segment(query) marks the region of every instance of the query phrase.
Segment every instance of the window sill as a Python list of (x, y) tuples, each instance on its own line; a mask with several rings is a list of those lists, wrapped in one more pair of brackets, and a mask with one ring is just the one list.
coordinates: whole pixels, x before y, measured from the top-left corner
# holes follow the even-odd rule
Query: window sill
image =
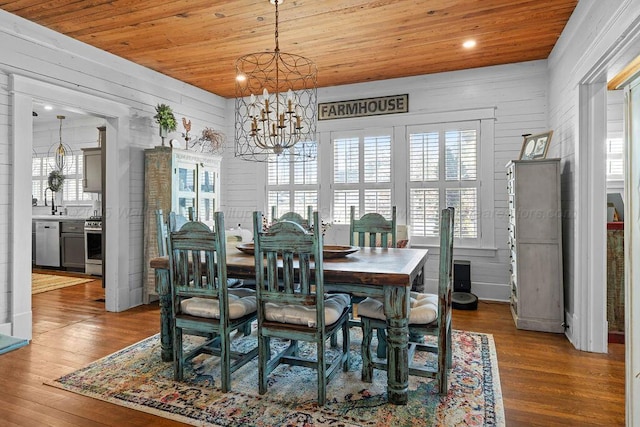
[[(482, 257), (496, 257), (498, 248), (488, 248), (466, 247), (459, 247), (454, 245), (454, 256)], [(430, 254), (434, 254), (439, 255), (439, 246), (430, 245), (424, 244), (410, 244), (410, 248), (428, 249)]]

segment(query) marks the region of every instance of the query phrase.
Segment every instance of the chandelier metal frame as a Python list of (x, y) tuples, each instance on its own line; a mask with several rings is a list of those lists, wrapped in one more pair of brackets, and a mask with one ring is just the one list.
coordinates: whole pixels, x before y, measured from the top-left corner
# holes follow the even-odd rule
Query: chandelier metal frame
[(59, 126), (59, 142), (51, 146), (48, 152), (48, 158), (52, 159), (50, 165), (53, 170), (63, 172), (69, 165), (73, 158), (73, 151), (70, 146), (62, 141), (62, 122), (66, 117), (62, 115), (57, 115), (56, 118), (60, 121)]
[(279, 48), (279, 15), (278, 4), (284, 0), (271, 0), (275, 5), (275, 48), (273, 52), (264, 52), (247, 54), (237, 59), (236, 64), (235, 137), (235, 155), (245, 160), (263, 162), (280, 162), (284, 160), (295, 162), (303, 162), (315, 160), (317, 156), (316, 130), (317, 122), (317, 68), (312, 60), (298, 55), (281, 52)]

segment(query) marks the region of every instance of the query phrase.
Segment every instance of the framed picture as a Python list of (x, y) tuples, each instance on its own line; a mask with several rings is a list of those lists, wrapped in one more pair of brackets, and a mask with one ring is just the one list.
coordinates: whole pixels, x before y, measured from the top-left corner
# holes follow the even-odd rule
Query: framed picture
[(528, 135), (524, 136), (524, 139), (520, 154), (520, 160), (534, 160), (547, 158), (546, 157), (553, 130), (545, 133), (534, 135)]

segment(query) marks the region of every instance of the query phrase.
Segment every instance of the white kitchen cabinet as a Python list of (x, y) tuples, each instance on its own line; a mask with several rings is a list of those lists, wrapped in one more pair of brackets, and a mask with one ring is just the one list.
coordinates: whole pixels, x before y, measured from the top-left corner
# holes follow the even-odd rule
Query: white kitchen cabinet
[(220, 178), (221, 156), (168, 147), (159, 146), (145, 151), (144, 215), (144, 302), (148, 303), (156, 295), (154, 270), (149, 267), (149, 260), (157, 256), (157, 245), (156, 210), (162, 209), (166, 219), (170, 211), (188, 217), (191, 208), (194, 218), (211, 226), (213, 225), (213, 213), (220, 208)]
[(529, 161), (512, 161), (507, 166), (507, 180), (509, 219), (509, 240), (511, 275), (511, 312), (517, 328), (522, 329), (561, 333), (564, 332), (563, 276), (562, 257), (562, 217), (560, 187), (560, 158)]
[(83, 192), (88, 193), (102, 193), (102, 150), (99, 146), (94, 148), (83, 148)]

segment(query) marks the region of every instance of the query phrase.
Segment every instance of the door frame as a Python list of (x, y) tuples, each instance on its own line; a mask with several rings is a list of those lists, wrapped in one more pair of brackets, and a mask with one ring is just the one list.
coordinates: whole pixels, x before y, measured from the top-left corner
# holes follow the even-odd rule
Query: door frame
[(107, 133), (105, 164), (111, 166), (105, 168), (105, 199), (109, 200), (110, 205), (103, 222), (107, 231), (104, 261), (108, 268), (103, 278), (105, 286), (105, 306), (108, 311), (120, 311), (130, 307), (129, 283), (129, 251), (128, 247), (129, 215), (122, 214), (129, 203), (129, 167), (119, 167), (129, 163), (128, 145), (130, 108), (123, 104), (81, 91), (12, 73), (9, 80), (11, 99), (11, 130), (12, 164), (11, 179), (13, 183), (11, 199), (11, 235), (9, 244), (11, 256), (10, 267), (11, 271), (9, 287), (12, 296), (11, 325), (11, 335), (30, 340), (32, 335), (31, 280), (31, 240), (23, 237), (31, 234), (32, 221), (31, 192), (31, 162), (33, 142), (33, 103), (35, 99), (75, 108), (106, 119)]

